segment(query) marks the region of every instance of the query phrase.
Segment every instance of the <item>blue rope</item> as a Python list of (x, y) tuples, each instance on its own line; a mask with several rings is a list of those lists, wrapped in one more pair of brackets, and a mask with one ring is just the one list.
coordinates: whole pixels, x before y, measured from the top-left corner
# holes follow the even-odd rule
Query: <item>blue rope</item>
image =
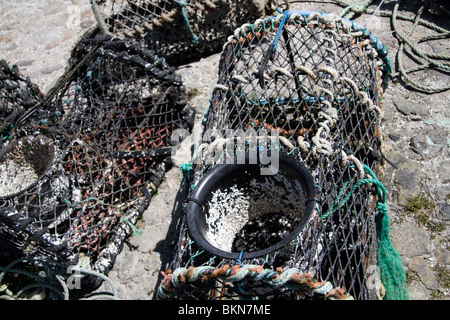
[[(283, 31), (285, 22), (286, 22), (287, 18), (291, 15), (291, 11), (287, 11), (283, 12), (277, 7), (276, 9), (279, 13), (283, 14), (283, 16), (278, 28), (277, 32), (272, 43), (269, 47), (261, 63), (260, 67), (258, 71), (259, 83), (262, 89), (263, 87), (264, 89), (264, 71), (269, 61), (273, 59), (277, 46), (278, 41)], [(273, 24), (273, 20), (272, 18), (272, 22)]]
[(276, 34), (272, 44), (273, 50), (274, 51), (275, 51), (277, 47), (277, 43), (280, 37), (284, 27), (284, 25), (287, 19), (290, 15), (291, 14), (289, 11), (283, 12), (277, 7), (276, 10), (281, 14), (283, 14), (283, 17), (280, 23)]
[[(382, 85), (384, 89), (387, 87), (393, 69), (391, 60), (388, 54), (386, 47), (381, 43), (377, 37), (372, 34), (369, 30), (351, 20), (342, 18), (342, 21), (351, 24), (351, 31), (362, 31), (364, 38), (369, 40), (371, 45), (376, 49), (379, 58), (384, 61), (382, 68), (383, 74), (382, 78), (383, 82)], [(278, 7), (276, 10), (283, 15), (282, 21), (280, 23), (279, 28), (273, 42), (270, 46), (263, 59), (259, 71), (259, 83), (262, 88), (264, 88), (264, 84), (263, 73), (267, 65), (268, 61), (273, 59), (274, 53), (285, 23), (288, 17), (295, 13), (297, 13), (306, 18), (317, 11), (303, 10), (297, 10), (287, 11), (283, 12)], [(321, 12), (317, 12), (321, 15), (327, 16), (327, 14)], [(273, 22), (274, 17), (266, 19)], [(265, 24), (263, 24), (264, 32), (265, 30)]]
[(199, 39), (193, 32), (191, 27), (190, 24), (187, 13), (187, 9), (186, 8), (187, 4), (185, 1), (181, 0), (172, 0), (174, 3), (180, 6), (185, 26), (186, 29), (189, 35), (192, 39), (192, 41), (194, 44), (198, 43)]

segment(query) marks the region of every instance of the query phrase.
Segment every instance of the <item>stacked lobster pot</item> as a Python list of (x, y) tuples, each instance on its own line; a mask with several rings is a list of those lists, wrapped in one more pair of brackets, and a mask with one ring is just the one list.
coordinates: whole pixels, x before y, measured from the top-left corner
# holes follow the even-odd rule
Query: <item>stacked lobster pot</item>
[(221, 299), (225, 298), (276, 299), (323, 298), (342, 299), (374, 299), (381, 285), (375, 285), (380, 274), (377, 264), (377, 235), (385, 215), (385, 191), (376, 176), (382, 169), (380, 122), (382, 115), (382, 94), (388, 83), (391, 66), (385, 49), (368, 30), (348, 20), (318, 12), (304, 11), (286, 11), (270, 18), (256, 20), (237, 29), (224, 46), (220, 57), (219, 78), (211, 97), (210, 105), (202, 119), (202, 132), (197, 140), (193, 159), (185, 168), (191, 190), (187, 199), (186, 213), (181, 219), (179, 236), (172, 260), (166, 271), (158, 292), (158, 298), (191, 299)]
[(8, 186), (12, 189), (0, 195), (0, 243), (3, 249), (12, 247), (17, 256), (34, 256), (57, 261), (66, 265), (78, 265), (102, 274), (107, 274), (127, 237), (139, 231), (134, 225), (148, 205), (164, 176), (169, 163), (172, 148), (171, 135), (175, 129), (191, 130), (193, 124), (194, 112), (185, 99), (185, 90), (180, 80), (166, 63), (148, 50), (126, 40), (112, 39), (106, 35), (95, 38), (83, 38), (72, 52), (68, 69), (47, 96), (25, 112), (15, 124), (14, 130), (1, 150), (0, 164), (8, 163), (7, 168), (22, 168), (10, 173)]

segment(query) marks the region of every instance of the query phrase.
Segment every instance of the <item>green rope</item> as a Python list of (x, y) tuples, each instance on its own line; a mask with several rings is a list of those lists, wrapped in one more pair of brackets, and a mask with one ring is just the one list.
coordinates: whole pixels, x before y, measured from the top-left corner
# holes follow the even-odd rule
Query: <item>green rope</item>
[(196, 44), (199, 42), (199, 37), (195, 35), (191, 27), (188, 16), (186, 6), (188, 5), (187, 2), (186, 2), (182, 0), (171, 0), (181, 8), (181, 12), (186, 30), (191, 38), (193, 43)]
[[(340, 15), (341, 17), (345, 17), (347, 15), (346, 19), (354, 19), (356, 15), (354, 14), (359, 15), (365, 12), (365, 11), (372, 2), (374, 0), (367, 0), (364, 2), (358, 2), (354, 4), (348, 5), (346, 7)], [(339, 5), (340, 4), (342, 5), (345, 3), (341, 1), (337, 1)]]
[[(326, 220), (331, 213), (331, 212), (335, 211), (337, 205), (345, 190), (345, 189), (349, 182), (347, 181), (346, 181), (340, 191), (336, 199), (329, 210), (324, 214), (322, 216), (322, 220)], [(348, 197), (340, 202), (340, 205), (338, 209), (340, 209), (345, 203), (349, 196)]]
[[(423, 64), (419, 67), (430, 68), (434, 67), (446, 71), (450, 71), (450, 65), (447, 63), (440, 63), (436, 61), (437, 59), (450, 60), (450, 56), (436, 55), (424, 52), (408, 39), (408, 35), (403, 34), (398, 30), (396, 20), (399, 3), (396, 3), (392, 13), (392, 25), (396, 35), (401, 41), (397, 54), (397, 59), (399, 72), (403, 78), (407, 81), (408, 84), (415, 88), (428, 93), (432, 93), (444, 91), (450, 89), (450, 85), (437, 86), (433, 85), (424, 85), (417, 81), (415, 81), (408, 76), (408, 73), (413, 72), (404, 70), (403, 64), (402, 53), (404, 50), (405, 45), (409, 46), (414, 54), (425, 60), (429, 65)], [(419, 10), (419, 11), (414, 22), (413, 30), (414, 30), (419, 20), (422, 10)]]
[[(179, 168), (183, 175), (184, 179), (185, 182), (189, 189), (189, 186), (188, 186), (191, 181), (194, 174), (194, 171), (192, 167), (192, 163), (182, 163)], [(193, 183), (190, 187), (191, 191), (192, 190), (196, 187), (195, 186)]]
[(365, 171), (372, 178), (368, 179), (362, 179), (355, 183), (349, 193), (341, 200), (340, 200), (349, 181), (344, 184), (330, 210), (322, 216), (323, 221), (335, 210), (338, 204), (337, 211), (341, 208), (355, 191), (361, 186), (367, 184), (374, 184), (377, 190), (378, 199), (376, 206), (378, 213), (375, 218), (377, 234), (377, 250), (378, 266), (380, 269), (380, 275), (381, 281), (386, 291), (384, 300), (408, 300), (409, 296), (406, 287), (406, 276), (401, 257), (397, 250), (392, 245), (389, 235), (389, 227), (388, 206), (386, 202), (386, 190), (382, 183), (377, 178), (373, 171), (366, 165), (362, 164)]
[(180, 170), (183, 174), (184, 178), (189, 179), (189, 174), (190, 176), (193, 172), (192, 165), (191, 163), (182, 163), (179, 168)]

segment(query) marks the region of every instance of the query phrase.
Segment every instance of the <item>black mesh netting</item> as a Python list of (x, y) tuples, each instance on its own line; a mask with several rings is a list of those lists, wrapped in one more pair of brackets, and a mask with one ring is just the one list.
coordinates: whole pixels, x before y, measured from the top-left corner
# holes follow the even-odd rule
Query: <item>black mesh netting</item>
[(264, 13), (265, 7), (264, 1), (259, 5), (257, 1), (243, 0), (210, 0), (204, 1), (186, 0), (154, 0), (150, 1), (138, 0), (108, 0), (104, 1), (97, 1), (98, 11), (101, 15), (107, 32), (120, 37), (132, 39), (153, 50), (160, 56), (164, 57), (170, 65), (178, 65), (202, 56), (220, 51), (228, 36), (238, 27), (244, 23), (255, 19)]
[[(173, 257), (158, 292), (158, 298), (195, 299), (247, 298), (260, 299), (309, 298), (338, 298), (373, 299), (376, 293), (377, 238), (376, 221), (378, 204), (383, 201), (374, 171), (379, 174), (382, 162), (379, 127), (383, 91), (390, 72), (390, 64), (385, 49), (369, 31), (350, 21), (322, 13), (303, 11), (288, 11), (273, 18), (261, 19), (237, 29), (225, 45), (221, 56), (218, 81), (202, 123), (202, 137), (197, 142), (193, 159), (185, 171), (192, 191), (187, 201), (187, 215), (182, 217), (179, 237)], [(217, 182), (215, 189), (205, 182), (213, 171), (225, 182), (227, 176), (219, 176), (222, 162), (228, 163), (241, 153), (256, 154), (255, 163), (261, 168), (272, 165), (279, 156), (279, 171), (276, 175), (253, 173), (246, 178), (230, 179), (229, 183)], [(281, 159), (294, 162), (293, 167), (303, 165), (313, 178), (315, 203), (305, 219), (305, 207), (311, 207), (311, 200), (294, 181), (286, 182), (292, 170), (283, 168)], [(265, 250), (282, 241), (288, 242), (274, 250)], [(200, 188), (214, 193), (203, 198)], [(207, 218), (196, 218), (194, 211)], [(249, 175), (246, 170), (237, 175)], [(225, 232), (219, 226), (228, 226)], [(270, 188), (264, 190), (263, 182)]]
[(5, 60), (0, 60), (0, 140), (0, 147), (9, 137), (10, 133), (13, 128), (15, 123), (26, 111), (32, 107), (43, 98), (43, 94), (40, 91), (39, 87), (31, 82), (29, 78), (22, 75), (19, 71), (17, 65), (8, 65)]
[[(0, 206), (0, 247), (11, 255), (41, 256), (72, 264), (84, 258), (93, 270), (107, 274), (128, 235), (138, 231), (134, 225), (149, 203), (170, 165), (171, 133), (177, 129), (190, 130), (193, 124), (194, 112), (185, 99), (185, 90), (181, 82), (166, 63), (149, 51), (127, 41), (105, 37), (100, 37), (93, 39), (82, 39), (73, 51), (67, 72), (45, 98), (28, 110), (15, 124), (13, 133), (5, 142), (0, 155), (0, 176), (8, 182), (1, 183)], [(25, 94), (18, 91), (13, 95), (24, 98)], [(11, 92), (12, 84), (1, 89)], [(9, 117), (1, 111), (2, 120)]]

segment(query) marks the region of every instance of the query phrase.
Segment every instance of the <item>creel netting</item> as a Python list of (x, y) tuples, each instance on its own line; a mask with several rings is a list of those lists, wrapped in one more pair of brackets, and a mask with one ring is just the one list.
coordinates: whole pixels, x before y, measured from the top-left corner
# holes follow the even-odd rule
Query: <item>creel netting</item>
[(16, 121), (30, 108), (40, 101), (44, 96), (37, 85), (32, 83), (29, 78), (22, 75), (16, 65), (8, 65), (5, 60), (0, 60), (0, 132), (1, 146), (9, 137), (9, 135)]
[(172, 145), (171, 134), (176, 129), (190, 130), (193, 124), (194, 110), (188, 105), (185, 95), (185, 90), (180, 79), (173, 74), (174, 70), (148, 50), (128, 41), (101, 35), (95, 38), (82, 38), (72, 53), (67, 71), (45, 98), (31, 108), (15, 123), (14, 130), (2, 149), (1, 163), (8, 161), (24, 168), (23, 172), (29, 174), (25, 179), (34, 183), (21, 183), (19, 174), (13, 172), (10, 181), (19, 187), (14, 193), (2, 194), (0, 198), (0, 243), (3, 248), (15, 250), (15, 255), (33, 256), (53, 259), (66, 264), (75, 264), (83, 259), (96, 272), (107, 274), (121, 248), (126, 237), (138, 231), (134, 225), (149, 203), (171, 163), (170, 158)]
[[(193, 240), (184, 215), (181, 219), (179, 237), (172, 260), (168, 267), (158, 293), (158, 298), (194, 299), (247, 298), (270, 299), (331, 297), (336, 298), (374, 299), (379, 294), (380, 284), (375, 285), (370, 275), (377, 275), (377, 250), (389, 248), (382, 258), (385, 263), (387, 258), (399, 274), (394, 295), (390, 287), (386, 288), (386, 298), (404, 298), (404, 276), (399, 255), (390, 245), (389, 237), (381, 234), (387, 227), (386, 219), (385, 196), (375, 174), (382, 171), (380, 122), (382, 115), (382, 97), (392, 68), (386, 50), (368, 30), (348, 20), (318, 12), (302, 11), (287, 11), (272, 18), (256, 20), (237, 29), (225, 45), (220, 58), (219, 79), (202, 122), (203, 134), (197, 142), (192, 162), (184, 168), (189, 185), (192, 190), (214, 166), (242, 150), (223, 148), (226, 144), (236, 138), (227, 136), (227, 131), (244, 132), (243, 138), (247, 140), (247, 152), (260, 145), (254, 142), (261, 132), (277, 137), (268, 139), (263, 147), (286, 154), (304, 163), (315, 179), (317, 191), (315, 211), (295, 240), (278, 250), (257, 258), (245, 259), (245, 251), (235, 260), (223, 258), (206, 251)], [(380, 264), (382, 284), (389, 286), (389, 271)]]

